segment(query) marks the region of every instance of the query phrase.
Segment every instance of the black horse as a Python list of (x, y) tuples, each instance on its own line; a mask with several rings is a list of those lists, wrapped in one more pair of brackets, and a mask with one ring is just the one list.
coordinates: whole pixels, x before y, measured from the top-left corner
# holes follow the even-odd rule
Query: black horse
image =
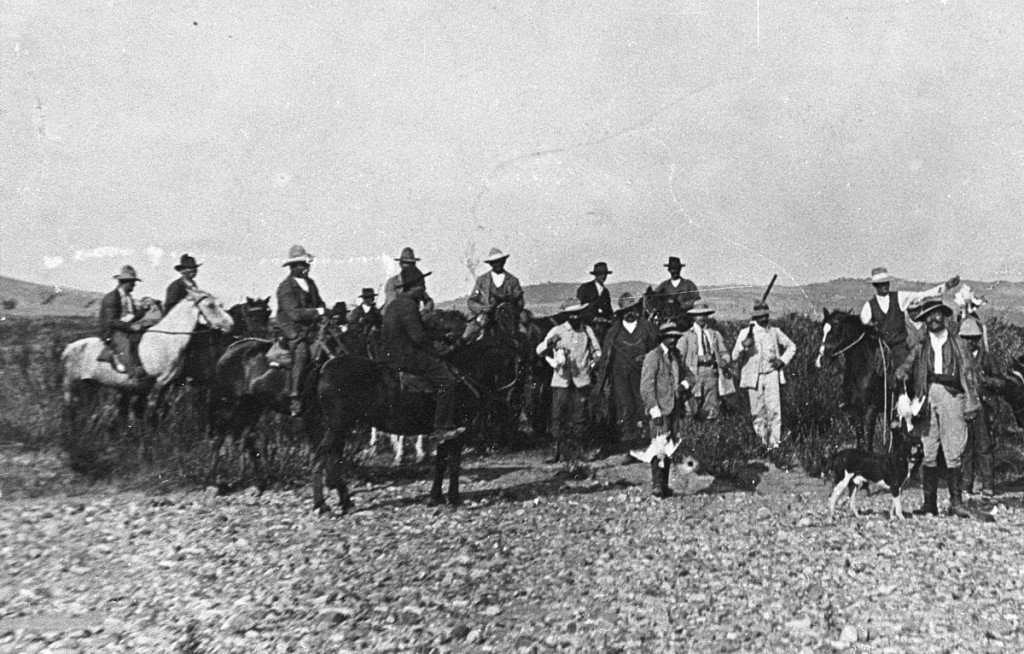
[[(272, 366), (266, 356), (273, 344), (270, 339), (246, 338), (231, 344), (217, 361), (211, 385), (208, 407), (208, 433), (212, 440), (211, 481), (217, 484), (220, 450), (228, 436), (242, 443), (249, 460), (258, 470), (260, 453), (252, 436), (252, 429), (267, 410), (289, 416), (290, 409), (289, 386), (289, 369)], [(301, 385), (303, 413), (298, 419), (300, 429), (305, 435), (311, 447), (316, 445), (322, 431), (316, 389), (320, 366), (329, 359), (347, 351), (343, 327), (345, 313), (339, 313), (334, 317), (321, 321), (317, 337), (311, 349), (311, 361)]]
[(857, 432), (858, 446), (873, 451), (875, 427), (879, 415), (883, 415), (884, 435), (890, 434), (889, 418), (895, 403), (898, 389), (888, 383), (885, 372), (891, 366), (887, 349), (883, 347), (880, 338), (861, 322), (859, 315), (848, 312), (824, 310), (821, 345), (815, 365), (819, 368), (843, 354), (845, 359), (842, 387), (844, 408), (850, 417)]
[(209, 385), (212, 381), (217, 362), (231, 344), (241, 339), (248, 338), (268, 339), (270, 335), (269, 319), (271, 314), (269, 303), (270, 298), (253, 298), (247, 297), (245, 302), (234, 305), (227, 310), (235, 323), (231, 331), (226, 334), (217, 330), (205, 329), (196, 331), (185, 351), (185, 361), (179, 379), (181, 383), (203, 386)]
[[(352, 504), (343, 473), (346, 439), (355, 428), (368, 425), (393, 434), (423, 434), (432, 432), (435, 401), (434, 393), (404, 390), (398, 374), (383, 363), (356, 356), (340, 356), (327, 362), (321, 369), (317, 391), (324, 421), (325, 433), (316, 452), (313, 473), (314, 508), (322, 513), (329, 511), (324, 497), (323, 486), (335, 489), (342, 512), (348, 511)], [(442, 486), (446, 470), (449, 476), (448, 500), (451, 505), (460, 504), (459, 481), (462, 451), (466, 443), (480, 434), (489, 401), (512, 388), (517, 382), (517, 358), (514, 344), (511, 340), (491, 335), (469, 344), (456, 346), (443, 358), (456, 373), (460, 381), (453, 390), (456, 424), (467, 429), (462, 434), (438, 444), (430, 502), (436, 504), (443, 502)]]

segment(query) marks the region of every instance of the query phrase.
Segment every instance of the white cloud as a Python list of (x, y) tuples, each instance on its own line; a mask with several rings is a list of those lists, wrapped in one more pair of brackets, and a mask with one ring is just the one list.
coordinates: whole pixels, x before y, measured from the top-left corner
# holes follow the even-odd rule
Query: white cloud
[(64, 262), (64, 258), (60, 256), (51, 256), (43, 255), (43, 265), (49, 269), (53, 269), (61, 266)]
[(145, 249), (145, 254), (150, 260), (153, 267), (158, 266), (165, 252), (163, 249), (157, 246), (150, 246)]
[(108, 258), (129, 257), (135, 254), (133, 250), (121, 248), (114, 246), (102, 246), (87, 250), (76, 250), (73, 257), (77, 261), (84, 261), (91, 258)]

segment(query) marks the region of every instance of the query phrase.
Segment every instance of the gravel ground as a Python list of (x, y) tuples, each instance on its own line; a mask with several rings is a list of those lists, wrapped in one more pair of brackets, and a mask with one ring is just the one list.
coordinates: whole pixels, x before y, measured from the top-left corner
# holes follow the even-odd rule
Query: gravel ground
[[(0, 654), (46, 652), (547, 652), (731, 652), (983, 652), (1024, 650), (1020, 620), (1024, 599), (1024, 572), (1019, 562), (1024, 518), (1019, 495), (1002, 495), (996, 524), (941, 518), (888, 521), (888, 494), (878, 493), (861, 504), (872, 513), (857, 519), (844, 507), (829, 525), (825, 503), (830, 489), (819, 480), (767, 468), (753, 492), (719, 492), (707, 477), (674, 478), (678, 496), (661, 502), (648, 497), (649, 471), (642, 465), (623, 466), (620, 459), (603, 462), (592, 480), (564, 481), (534, 453), (467, 460), (464, 487), (469, 505), (456, 510), (423, 506), (429, 485), (422, 478), (356, 486), (356, 514), (316, 518), (307, 489), (221, 496), (203, 490), (154, 495), (96, 490), (73, 495), (0, 499)], [(918, 506), (920, 490), (908, 491), (906, 507)]]

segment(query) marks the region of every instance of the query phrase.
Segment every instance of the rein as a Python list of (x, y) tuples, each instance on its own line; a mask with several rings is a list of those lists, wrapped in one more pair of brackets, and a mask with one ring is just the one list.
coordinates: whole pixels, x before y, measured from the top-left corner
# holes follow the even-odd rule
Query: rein
[(842, 348), (828, 355), (829, 359), (833, 359), (846, 352), (866, 337), (866, 332), (862, 332), (859, 336), (850, 343)]

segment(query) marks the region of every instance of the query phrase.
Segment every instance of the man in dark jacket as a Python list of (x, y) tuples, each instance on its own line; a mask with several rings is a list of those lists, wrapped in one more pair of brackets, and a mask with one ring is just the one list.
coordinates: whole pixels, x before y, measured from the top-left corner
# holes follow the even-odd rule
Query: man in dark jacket
[[(399, 273), (391, 277), (386, 281), (384, 289), (384, 301), (380, 310), (383, 316), (390, 304), (398, 294), (401, 277), (401, 270), (410, 269), (417, 269), (417, 262), (421, 260), (416, 256), (412, 247), (404, 247), (401, 252), (400, 257), (394, 260), (399, 263), (400, 268)], [(434, 300), (424, 293), (424, 298), (422, 302), (422, 311), (430, 313), (434, 310)]]
[(576, 294), (579, 303), (588, 307), (581, 313), (582, 317), (587, 323), (603, 322), (606, 327), (611, 324), (614, 318), (610, 294), (605, 285), (608, 276), (613, 271), (609, 270), (606, 262), (597, 262), (590, 273), (594, 276), (594, 280), (583, 284), (578, 287)]
[(397, 370), (422, 377), (431, 384), (438, 394), (434, 418), (434, 434), (442, 438), (449, 438), (462, 432), (464, 428), (456, 429), (454, 422), (453, 390), (458, 380), (446, 364), (431, 352), (419, 307), (426, 296), (425, 277), (432, 273), (423, 273), (413, 268), (407, 268), (402, 271), (397, 295), (384, 315), (381, 337), (381, 361)]
[(640, 436), (644, 418), (644, 404), (640, 392), (640, 380), (644, 356), (660, 343), (658, 328), (640, 314), (640, 299), (627, 292), (618, 299), (619, 310), (615, 314), (622, 319), (615, 322), (608, 331), (602, 347), (605, 357), (600, 366), (598, 377), (598, 388), (603, 390), (604, 384), (610, 382), (612, 402), (614, 407), (617, 426), (605, 448), (604, 454), (613, 454), (620, 450), (624, 441), (632, 441)]
[(681, 276), (681, 271), (684, 265), (679, 257), (670, 256), (668, 262), (665, 266), (670, 274), (669, 278), (661, 282), (654, 290), (666, 314), (677, 322), (680, 329), (684, 331), (692, 325), (692, 317), (687, 313), (701, 297), (698, 289), (694, 282)]
[(973, 359), (962, 340), (947, 327), (947, 320), (954, 312), (938, 298), (926, 298), (917, 310), (917, 316), (926, 323), (927, 334), (922, 341), (916, 344), (895, 374), (898, 381), (908, 381), (916, 398), (928, 398), (929, 425), (922, 439), (924, 454), (922, 474), (924, 501), (922, 508), (913, 513), (938, 515), (937, 494), (939, 475), (938, 452), (941, 445), (948, 470), (947, 480), (950, 498), (949, 515), (967, 518), (971, 515), (962, 505), (962, 492), (961, 459), (968, 437), (968, 422), (977, 416), (980, 406), (978, 395), (978, 380)]
[(289, 250), (288, 257), (282, 265), (290, 268), (289, 275), (280, 284), (277, 290), (277, 323), (292, 355), (292, 364), (289, 383), (290, 411), (293, 417), (300, 414), (303, 407), (300, 399), (301, 381), (310, 360), (311, 346), (316, 338), (319, 320), (326, 314), (327, 310), (316, 285), (308, 276), (313, 257), (301, 245), (294, 245)]
[(180, 277), (167, 286), (164, 307), (164, 313), (169, 313), (174, 306), (187, 296), (189, 290), (194, 290), (198, 289), (195, 279), (200, 265), (190, 254), (183, 254), (180, 258), (180, 263), (173, 268), (180, 273)]
[(120, 274), (113, 276), (118, 282), (118, 287), (103, 297), (99, 315), (99, 336), (102, 341), (110, 346), (114, 353), (113, 367), (119, 372), (128, 374), (136, 378), (144, 377), (146, 373), (138, 359), (137, 349), (143, 328), (140, 319), (144, 316), (145, 312), (134, 299), (131, 294), (139, 279), (134, 268), (128, 264), (121, 268)]

